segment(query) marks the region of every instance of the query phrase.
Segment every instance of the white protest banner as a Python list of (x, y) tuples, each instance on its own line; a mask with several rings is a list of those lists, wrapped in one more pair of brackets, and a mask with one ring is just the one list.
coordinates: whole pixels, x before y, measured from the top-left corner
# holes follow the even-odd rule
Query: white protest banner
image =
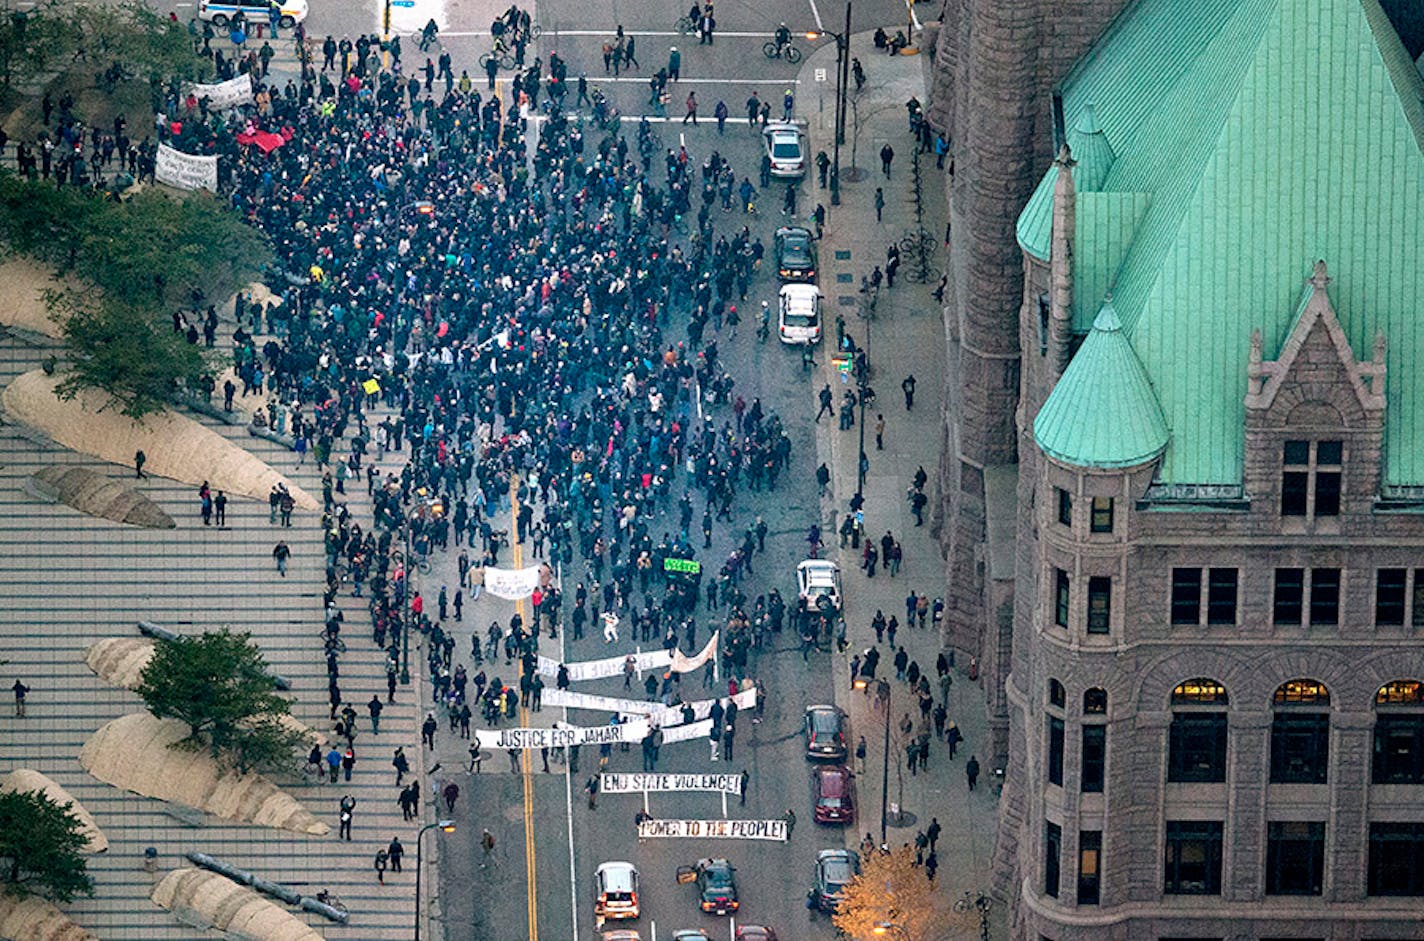
[(601, 773), (600, 778), (600, 790), (607, 794), (619, 794), (653, 792), (676, 792), (699, 791), (728, 793), (735, 796), (741, 794), (741, 774), (635, 773)]
[(691, 723), (661, 728), (664, 745), (696, 739), (709, 740), (712, 726), (712, 722), (710, 718)]
[(539, 584), (540, 567), (534, 566), (516, 570), (484, 567), (484, 589), (488, 593), (507, 600), (516, 600), (530, 596)]
[(639, 839), (656, 838), (716, 838), (761, 840), (785, 842), (787, 838), (786, 820), (664, 820), (655, 819), (642, 822), (638, 827)]
[[(720, 632), (714, 632), (702, 651), (690, 658), (680, 652), (672, 653), (665, 650), (648, 651), (636, 650), (632, 655), (623, 655), (597, 660), (564, 664), (571, 682), (622, 676), (628, 656), (633, 656), (635, 671), (639, 674), (651, 669), (660, 669), (671, 666), (675, 672), (684, 673), (690, 672), (709, 660), (715, 652)], [(539, 674), (548, 677), (557, 677), (560, 661), (539, 655), (537, 670)]]
[(195, 83), (191, 87), (192, 94), (199, 99), (207, 98), (210, 110), (219, 110), (253, 102), (252, 84), (250, 75), (244, 74), (222, 83), (212, 84)]
[(691, 657), (682, 654), (680, 650), (674, 651), (671, 663), (672, 671), (683, 674), (689, 673), (697, 669), (713, 659), (716, 653), (720, 632), (715, 630), (704, 647), (699, 653)]
[[(580, 693), (564, 690), (546, 689), (542, 695), (542, 705), (579, 709), (584, 709), (628, 715), (640, 715), (649, 717), (654, 727), (681, 724), (683, 705), (665, 706), (659, 703)], [(750, 686), (733, 697), (723, 697), (720, 701), (724, 704), (735, 701), (739, 709), (753, 708), (756, 703), (756, 690)], [(696, 719), (706, 718), (710, 714), (713, 703), (718, 700), (708, 699), (690, 703)]]
[(520, 728), (477, 730), (476, 734), (480, 748), (526, 750), (610, 743), (638, 743), (648, 734), (650, 727), (647, 719), (636, 719), (620, 724), (594, 727)]
[(180, 188), (189, 190), (203, 188), (215, 192), (217, 188), (217, 156), (196, 156), (183, 153), (164, 144), (160, 144), (156, 155), (155, 174), (156, 181)]
[[(633, 656), (636, 672), (665, 667), (671, 664), (672, 656), (667, 650), (646, 651), (639, 651), (629, 655), (622, 655), (605, 659), (564, 664), (572, 682), (619, 676), (623, 674), (626, 656)], [(560, 661), (540, 655), (537, 668), (539, 674), (546, 676), (557, 676)]]

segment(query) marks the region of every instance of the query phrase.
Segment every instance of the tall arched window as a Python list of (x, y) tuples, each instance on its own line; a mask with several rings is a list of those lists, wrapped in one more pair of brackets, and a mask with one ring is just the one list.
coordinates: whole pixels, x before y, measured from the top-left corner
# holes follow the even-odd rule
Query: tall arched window
[(1107, 745), (1106, 741), (1107, 727), (1105, 719), (1107, 710), (1107, 692), (1099, 687), (1086, 689), (1083, 695), (1083, 720), (1081, 728), (1080, 766), (1080, 788), (1083, 793), (1099, 793), (1104, 790), (1105, 780)]
[(1274, 783), (1321, 784), (1327, 782), (1329, 749), (1330, 693), (1323, 683), (1309, 679), (1296, 679), (1280, 685), (1273, 696), (1274, 712), (1271, 736), (1271, 770), (1270, 781)]
[(1227, 691), (1219, 682), (1208, 678), (1195, 678), (1179, 684), (1172, 692), (1171, 701), (1173, 716), (1170, 728), (1168, 782), (1225, 782), (1228, 725), (1226, 708), (1229, 702)]
[(1376, 717), (1373, 747), (1373, 779), (1375, 783), (1415, 784), (1424, 783), (1424, 684), (1416, 680), (1396, 680), (1382, 686), (1376, 693)]

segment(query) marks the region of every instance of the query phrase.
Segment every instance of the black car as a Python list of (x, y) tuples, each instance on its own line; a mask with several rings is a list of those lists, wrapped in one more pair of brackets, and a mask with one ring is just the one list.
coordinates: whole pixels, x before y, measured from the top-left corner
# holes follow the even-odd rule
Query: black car
[(823, 759), (844, 760), (847, 754), (845, 714), (833, 705), (814, 705), (806, 707), (804, 715), (804, 731), (806, 755), (808, 759)]
[(859, 857), (855, 852), (843, 849), (821, 850), (817, 855), (815, 870), (815, 884), (808, 894), (814, 909), (824, 912), (834, 912), (843, 898), (845, 886), (859, 873)]
[(784, 282), (799, 282), (814, 283), (817, 275), (817, 251), (811, 231), (798, 226), (780, 227), (775, 233), (774, 242), (778, 278)]
[(725, 915), (736, 913), (740, 906), (735, 878), (735, 868), (724, 858), (703, 858), (693, 866), (679, 867), (676, 874), (678, 883), (695, 882), (699, 892), (699, 906), (701, 910), (710, 914)]

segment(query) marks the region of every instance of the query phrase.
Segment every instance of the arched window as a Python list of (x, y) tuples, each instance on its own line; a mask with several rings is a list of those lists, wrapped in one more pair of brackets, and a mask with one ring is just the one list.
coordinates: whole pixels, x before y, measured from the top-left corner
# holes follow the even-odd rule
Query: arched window
[(1295, 679), (1282, 684), (1274, 693), (1274, 703), (1281, 704), (1330, 705), (1330, 693), (1323, 683), (1309, 679)]
[(1065, 747), (1065, 719), (1062, 713), (1066, 703), (1066, 690), (1058, 679), (1050, 678), (1048, 684), (1048, 696), (1050, 709), (1045, 715), (1045, 766), (1048, 783), (1062, 787)]
[(1376, 692), (1376, 705), (1424, 705), (1424, 684), (1415, 680), (1396, 680), (1384, 685)]
[(1207, 678), (1197, 678), (1180, 683), (1172, 692), (1172, 705), (1228, 705), (1228, 696), (1224, 687), (1215, 680)]
[(1327, 782), (1329, 753), (1330, 693), (1323, 683), (1311, 679), (1294, 679), (1279, 686), (1273, 697), (1275, 707), (1271, 735), (1271, 782), (1291, 784), (1322, 784)]
[(1424, 685), (1416, 680), (1396, 680), (1381, 686), (1376, 695), (1376, 717), (1373, 747), (1373, 783), (1424, 784), (1424, 707)]
[(1227, 691), (1219, 682), (1208, 678), (1197, 678), (1180, 683), (1172, 692), (1173, 717), (1169, 735), (1168, 782), (1225, 782), (1228, 722), (1225, 708), (1229, 701)]
[(1098, 793), (1104, 791), (1107, 750), (1107, 726), (1105, 720), (1107, 709), (1107, 692), (1098, 686), (1083, 691), (1083, 709), (1084, 717), (1081, 729), (1080, 764), (1080, 790), (1085, 793)]

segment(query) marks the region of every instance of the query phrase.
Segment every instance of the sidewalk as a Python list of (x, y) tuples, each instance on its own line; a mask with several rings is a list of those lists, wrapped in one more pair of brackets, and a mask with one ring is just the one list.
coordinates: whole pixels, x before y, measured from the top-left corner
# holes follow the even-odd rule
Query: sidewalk
[[(939, 305), (932, 296), (945, 264), (940, 238), (947, 212), (933, 154), (921, 155), (923, 223), (935, 246), (926, 283), (915, 283), (913, 254), (905, 251), (894, 289), (883, 289), (872, 322), (860, 317), (859, 281), (877, 264), (884, 268), (886, 247), (915, 231), (912, 164), (915, 140), (910, 136), (905, 102), (912, 96), (927, 101), (927, 55), (890, 57), (874, 48), (868, 33), (851, 36), (850, 54), (862, 62), (868, 79), (853, 108), (847, 104), (846, 137), (841, 149), (842, 206), (830, 207), (829, 192), (815, 187), (814, 171), (809, 175), (805, 206), (825, 203), (829, 216), (820, 250), (828, 336), (819, 353), (823, 375), (813, 386), (830, 382), (837, 401), (854, 380), (837, 374), (829, 360), (836, 341), (836, 318), (843, 315), (847, 333), (869, 351), (870, 383), (878, 395), (866, 412), (865, 534), (877, 542), (888, 529), (902, 544), (904, 559), (898, 578), (879, 567), (873, 579), (865, 577), (858, 548), (828, 552), (842, 567), (849, 649), (834, 661), (837, 701), (851, 716), (852, 743), (863, 735), (869, 748), (864, 770), (858, 775), (860, 822), (845, 838), (854, 849), (867, 832), (879, 840), (886, 714), (873, 708), (873, 697), (852, 691), (849, 658), (876, 643), (870, 624), (877, 609), (903, 622), (896, 640), (929, 676), (937, 700), (935, 661), (942, 649), (933, 623), (924, 629), (903, 625), (908, 593), (945, 597), (943, 562), (928, 525), (916, 527), (905, 495), (919, 466), (933, 478), (941, 440), (940, 417), (947, 346)], [(918, 720), (918, 709), (906, 683), (895, 679), (894, 650), (882, 643), (878, 676), (891, 680), (887, 843), (893, 847), (909, 842), (936, 817), (944, 830), (938, 842), (940, 888), (952, 898), (988, 889), (997, 814), (997, 787), (982, 747), (987, 737), (980, 695), (962, 659), (953, 670), (948, 712), (964, 737), (952, 762), (942, 739), (932, 743), (929, 769), (911, 775), (897, 725), (905, 712)], [(833, 468), (832, 483), (821, 508), (828, 545), (838, 545), (837, 528), (857, 487), (859, 428), (842, 431), (830, 420), (818, 429), (818, 458)], [(809, 56), (802, 70), (803, 86), (823, 91), (809, 116), (810, 154), (833, 151), (835, 47), (832, 43)], [(977, 791), (968, 791), (964, 768), (972, 754), (978, 754), (981, 770)], [(913, 411), (906, 410), (900, 384), (911, 373), (917, 380)], [(879, 152), (887, 141), (895, 151), (890, 180), (881, 173)], [(992, 938), (1008, 936), (1004, 912), (992, 912)], [(874, 204), (875, 187), (884, 188), (884, 222), (876, 222)], [(885, 419), (884, 450), (877, 450), (874, 431), (878, 414)], [(847, 182), (853, 150), (860, 181)], [(977, 923), (966, 921), (960, 935), (977, 934)], [(824, 69), (824, 83), (813, 80)]]

